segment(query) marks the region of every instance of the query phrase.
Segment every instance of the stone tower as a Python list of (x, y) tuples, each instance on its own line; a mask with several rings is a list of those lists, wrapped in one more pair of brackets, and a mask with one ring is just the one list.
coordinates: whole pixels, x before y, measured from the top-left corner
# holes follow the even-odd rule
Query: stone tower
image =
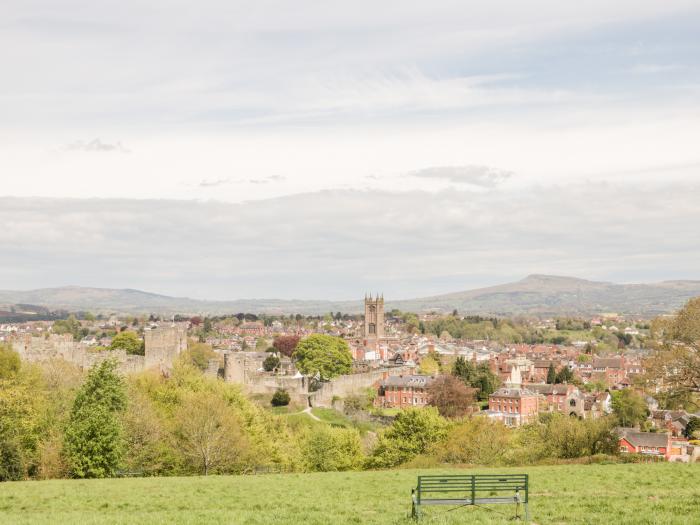
[(369, 297), (365, 296), (364, 333), (364, 338), (367, 340), (376, 340), (385, 338), (384, 327), (384, 302), (383, 293), (381, 296), (377, 295), (374, 299), (370, 293)]

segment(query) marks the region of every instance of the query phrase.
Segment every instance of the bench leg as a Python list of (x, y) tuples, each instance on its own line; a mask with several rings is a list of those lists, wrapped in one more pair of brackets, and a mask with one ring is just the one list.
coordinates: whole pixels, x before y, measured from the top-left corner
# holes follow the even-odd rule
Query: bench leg
[(525, 523), (529, 523), (530, 522), (530, 518), (529, 513), (528, 503), (524, 503), (525, 517)]
[(412, 503), (412, 518), (416, 520), (420, 520), (420, 509), (418, 504), (414, 501)]

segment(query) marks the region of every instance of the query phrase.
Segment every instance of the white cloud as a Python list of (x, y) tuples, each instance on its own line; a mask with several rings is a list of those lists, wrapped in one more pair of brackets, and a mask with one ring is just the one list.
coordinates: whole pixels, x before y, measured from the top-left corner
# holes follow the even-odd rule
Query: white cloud
[(70, 284), (139, 288), (177, 295), (225, 299), (248, 297), (353, 299), (358, 290), (381, 288), (394, 298), (427, 295), (499, 282), (531, 273), (551, 273), (617, 281), (697, 278), (700, 248), (692, 243), (700, 220), (700, 188), (696, 183), (640, 184), (634, 188), (612, 184), (545, 186), (531, 190), (499, 189), (481, 193), (456, 191), (422, 192), (328, 191), (239, 204), (213, 202), (108, 200), (0, 199), (0, 220), (3, 225), (0, 288), (29, 288)]

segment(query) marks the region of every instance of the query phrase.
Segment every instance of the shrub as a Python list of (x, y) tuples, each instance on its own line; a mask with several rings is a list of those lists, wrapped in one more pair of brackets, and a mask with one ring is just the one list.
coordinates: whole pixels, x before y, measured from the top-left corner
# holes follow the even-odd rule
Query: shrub
[(276, 370), (280, 365), (280, 359), (274, 355), (268, 355), (263, 362), (263, 366), (264, 370), (270, 372)]
[(16, 375), (20, 368), (21, 364), (19, 354), (16, 353), (9, 344), (0, 343), (0, 379), (5, 379)]
[(370, 468), (387, 468), (402, 464), (421, 454), (428, 452), (431, 448), (443, 441), (447, 435), (449, 425), (447, 421), (440, 416), (436, 408), (432, 407), (419, 408), (409, 408), (402, 411), (396, 416), (392, 425), (380, 435), (378, 442), (367, 462)]
[(273, 394), (271, 401), (272, 406), (285, 406), (289, 405), (290, 401), (290, 396), (288, 392), (283, 389), (279, 389)]
[(449, 463), (488, 465), (498, 465), (504, 463), (509, 452), (512, 448), (513, 432), (501, 423), (490, 420), (485, 417), (476, 417), (459, 424), (451, 429), (444, 444), (439, 447), (436, 455), (443, 461)]
[(362, 446), (358, 431), (354, 429), (337, 428), (325, 426), (315, 426), (302, 441), (302, 459), (305, 470), (322, 472), (329, 471), (339, 471), (359, 469), (363, 462)]
[(24, 467), (21, 453), (19, 448), (14, 441), (0, 436), (0, 481), (13, 481), (22, 480), (24, 473)]

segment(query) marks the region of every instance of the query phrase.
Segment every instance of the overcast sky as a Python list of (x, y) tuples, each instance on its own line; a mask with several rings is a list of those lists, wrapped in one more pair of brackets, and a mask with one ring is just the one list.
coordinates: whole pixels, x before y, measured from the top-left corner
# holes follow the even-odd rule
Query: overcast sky
[(398, 299), (454, 291), (521, 278), (530, 273), (552, 273), (626, 282), (700, 278), (700, 1), (648, 1), (383, 1), (169, 1), (4, 0), (0, 7), (0, 288), (19, 289), (66, 285), (125, 287), (210, 299), (254, 297), (352, 299), (374, 289)]

